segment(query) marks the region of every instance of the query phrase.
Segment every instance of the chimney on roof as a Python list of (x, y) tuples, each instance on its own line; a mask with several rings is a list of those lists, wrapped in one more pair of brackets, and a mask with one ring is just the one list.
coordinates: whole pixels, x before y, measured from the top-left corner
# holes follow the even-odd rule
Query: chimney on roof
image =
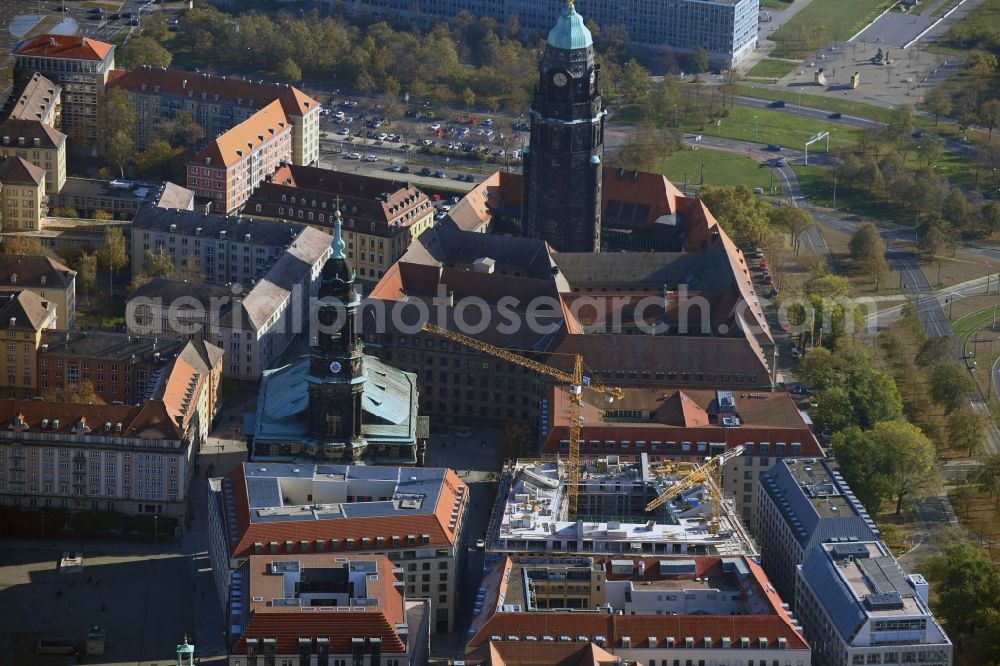
[(9, 319), (9, 323), (10, 327), (14, 327), (16, 323), (16, 317), (12, 317)]

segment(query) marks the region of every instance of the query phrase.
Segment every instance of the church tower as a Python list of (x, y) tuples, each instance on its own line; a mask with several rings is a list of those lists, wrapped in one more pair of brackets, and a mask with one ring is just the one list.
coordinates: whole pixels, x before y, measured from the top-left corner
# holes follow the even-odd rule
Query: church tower
[(357, 316), (360, 300), (354, 289), (355, 273), (345, 254), (341, 231), (341, 214), (338, 208), (335, 214), (334, 237), (331, 256), (323, 266), (318, 294), (318, 317), (319, 329), (316, 345), (311, 353), (309, 373), (306, 379), (309, 385), (309, 433), (322, 443), (324, 456), (349, 462), (363, 455), (365, 443), (362, 433), (362, 401), (365, 378), (362, 356), (362, 343), (357, 330)]
[(599, 69), (594, 62), (593, 38), (570, 0), (550, 33), (540, 66), (540, 78), (532, 103), (530, 145), (523, 150), (523, 227), (525, 236), (545, 240), (559, 252), (594, 252), (600, 250), (601, 189), (605, 112), (598, 90)]

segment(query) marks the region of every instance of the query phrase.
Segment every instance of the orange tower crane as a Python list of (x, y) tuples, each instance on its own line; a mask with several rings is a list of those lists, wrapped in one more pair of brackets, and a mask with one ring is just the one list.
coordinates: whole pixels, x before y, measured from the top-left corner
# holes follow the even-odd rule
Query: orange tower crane
[[(424, 331), (438, 335), (465, 346), (537, 372), (555, 379), (568, 388), (570, 399), (569, 432), (569, 457), (567, 465), (567, 485), (568, 515), (571, 519), (577, 514), (580, 454), (579, 442), (581, 429), (580, 412), (584, 385), (583, 360), (580, 355), (575, 355), (573, 371), (569, 372), (543, 364), (513, 352), (437, 326), (426, 322), (423, 327)], [(609, 402), (622, 399), (623, 393), (620, 388), (589, 384), (586, 387), (605, 396)]]

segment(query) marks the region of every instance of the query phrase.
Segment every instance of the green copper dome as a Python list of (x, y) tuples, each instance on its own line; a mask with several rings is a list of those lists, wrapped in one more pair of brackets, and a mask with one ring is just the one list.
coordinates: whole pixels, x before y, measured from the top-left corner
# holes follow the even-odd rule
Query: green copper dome
[(570, 0), (560, 16), (556, 25), (549, 33), (547, 41), (548, 45), (554, 48), (565, 50), (575, 50), (589, 48), (593, 46), (592, 36), (580, 14), (576, 12), (572, 0)]

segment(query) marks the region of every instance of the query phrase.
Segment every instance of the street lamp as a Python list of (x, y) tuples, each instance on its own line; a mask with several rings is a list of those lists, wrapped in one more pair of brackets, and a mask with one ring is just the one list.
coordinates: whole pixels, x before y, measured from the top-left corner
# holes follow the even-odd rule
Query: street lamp
[(756, 115), (753, 116), (754, 122), (754, 131), (755, 141), (759, 141), (758, 132), (758, 122), (757, 124), (758, 116)]
[(674, 129), (678, 128), (678, 104), (675, 103), (673, 106), (674, 112)]

